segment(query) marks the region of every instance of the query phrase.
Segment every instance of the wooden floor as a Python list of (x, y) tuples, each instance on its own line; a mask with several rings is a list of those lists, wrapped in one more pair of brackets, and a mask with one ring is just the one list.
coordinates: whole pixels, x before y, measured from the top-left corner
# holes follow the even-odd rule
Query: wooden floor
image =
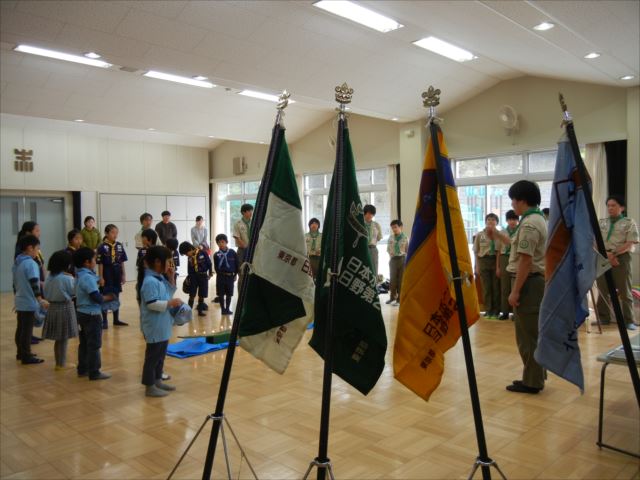
[[(54, 372), (53, 342), (47, 341), (33, 347), (36, 353), (47, 360), (42, 365), (22, 366), (15, 361), (14, 333), (15, 323), (11, 294), (0, 295), (0, 449), (0, 477), (5, 478), (45, 479), (72, 478), (110, 479), (165, 478), (190, 440), (214, 408), (225, 351), (183, 360), (168, 358), (165, 366), (178, 390), (165, 398), (146, 398), (140, 380), (144, 349), (131, 282), (124, 293), (121, 318), (132, 325), (104, 332), (102, 355), (104, 370), (113, 374), (113, 378), (99, 383), (77, 378), (74, 370)], [(511, 321), (482, 320), (470, 330), (489, 452), (509, 479), (554, 478), (596, 479), (613, 478), (640, 478), (638, 460), (620, 453), (599, 450), (596, 445), (600, 365), (595, 360), (596, 355), (621, 343), (616, 329), (609, 326), (603, 335), (579, 332), (586, 383), (584, 396), (575, 387), (551, 374), (543, 393), (533, 396), (507, 392), (504, 387), (520, 375), (521, 368)], [(329, 453), (336, 478), (450, 479), (467, 477), (477, 454), (477, 449), (461, 343), (446, 354), (446, 372), (441, 385), (427, 404), (393, 379), (391, 368), (392, 347), (388, 351), (386, 369), (374, 390), (366, 398), (334, 376)], [(280, 377), (245, 352), (238, 349), (227, 399), (226, 414), (261, 479), (301, 478), (317, 451), (323, 362), (307, 345), (308, 332), (286, 373)], [(607, 372), (605, 441), (640, 452), (640, 420), (627, 369), (611, 365)], [(200, 479), (210, 428), (206, 427), (174, 478)], [(219, 326), (219, 308), (212, 306), (207, 318), (174, 330), (176, 334)], [(390, 344), (394, 338), (397, 308), (383, 306)], [(246, 463), (239, 464), (238, 449), (231, 445), (234, 475), (251, 478)], [(224, 478), (223, 450), (218, 448), (214, 477)], [(70, 341), (70, 359), (76, 359), (77, 340)]]

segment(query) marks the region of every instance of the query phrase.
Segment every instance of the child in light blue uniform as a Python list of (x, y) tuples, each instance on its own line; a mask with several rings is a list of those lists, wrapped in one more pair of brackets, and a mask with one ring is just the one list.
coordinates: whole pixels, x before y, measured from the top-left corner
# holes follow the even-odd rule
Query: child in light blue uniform
[(48, 266), (50, 273), (45, 280), (44, 289), (45, 296), (48, 300), (50, 305), (45, 318), (43, 329), (43, 337), (54, 341), (55, 370), (65, 370), (68, 339), (78, 336), (78, 327), (75, 308), (73, 301), (75, 297), (75, 281), (71, 271), (72, 255), (66, 250), (61, 250), (54, 253), (49, 259)]
[(15, 341), (17, 348), (17, 354), (16, 359), (25, 364), (38, 364), (44, 361), (31, 353), (31, 340), (35, 318), (35, 313), (41, 306), (48, 307), (48, 302), (43, 299), (40, 287), (40, 268), (34, 259), (38, 256), (40, 243), (37, 237), (33, 235), (24, 235), (18, 241), (17, 248), (21, 253), (17, 255), (12, 269), (13, 277), (13, 284), (15, 295), (15, 310), (17, 314), (17, 327), (15, 337)]
[(76, 267), (76, 295), (77, 317), (79, 325), (79, 344), (77, 373), (79, 377), (88, 376), (90, 380), (104, 380), (110, 378), (110, 374), (100, 371), (101, 365), (100, 349), (102, 342), (102, 303), (115, 299), (113, 294), (107, 294), (103, 296), (100, 292), (98, 283), (99, 279), (94, 270), (96, 265), (96, 253), (88, 247), (82, 247), (74, 253), (74, 263)]
[(175, 268), (170, 261), (172, 257), (172, 253), (168, 248), (160, 246), (153, 246), (148, 249), (143, 259), (143, 265), (139, 265), (138, 278), (140, 305), (140, 324), (146, 343), (145, 358), (142, 375), (142, 384), (146, 386), (145, 395), (151, 397), (162, 397), (168, 395), (169, 391), (175, 390), (174, 386), (162, 382), (163, 367), (169, 340), (172, 334), (173, 319), (170, 313), (169, 309), (182, 305), (182, 300), (172, 298), (175, 291)]

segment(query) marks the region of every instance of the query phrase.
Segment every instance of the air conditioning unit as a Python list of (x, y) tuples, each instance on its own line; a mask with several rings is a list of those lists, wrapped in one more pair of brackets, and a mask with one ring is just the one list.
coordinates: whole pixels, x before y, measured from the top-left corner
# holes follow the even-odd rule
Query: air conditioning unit
[(246, 157), (237, 157), (233, 158), (233, 171), (234, 175), (240, 175), (246, 173), (247, 169), (247, 164), (245, 158)]

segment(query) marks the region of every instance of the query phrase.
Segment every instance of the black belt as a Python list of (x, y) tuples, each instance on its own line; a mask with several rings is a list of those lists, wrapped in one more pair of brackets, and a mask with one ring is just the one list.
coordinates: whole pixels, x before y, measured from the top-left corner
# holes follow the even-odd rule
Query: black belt
[(231, 277), (235, 276), (235, 273), (223, 272), (219, 272), (218, 275), (227, 276)]

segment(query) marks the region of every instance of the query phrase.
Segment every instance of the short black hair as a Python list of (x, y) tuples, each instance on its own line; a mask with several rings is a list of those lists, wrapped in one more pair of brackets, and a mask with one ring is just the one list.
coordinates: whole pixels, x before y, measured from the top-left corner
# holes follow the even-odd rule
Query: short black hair
[(167, 210), (166, 210), (161, 213), (161, 217), (167, 216), (171, 216), (171, 213)]
[(67, 239), (68, 243), (72, 243), (71, 242), (77, 235), (81, 235), (81, 231), (77, 229), (73, 229), (67, 233)]
[(608, 203), (609, 200), (613, 200), (618, 203), (621, 207), (625, 207), (626, 209), (626, 203), (624, 198), (620, 195), (611, 195), (607, 197), (605, 204)]
[(89, 220), (93, 220), (95, 223), (95, 218), (92, 216), (86, 216), (84, 219), (83, 224), (85, 224), (86, 226), (86, 224)]
[(245, 212), (254, 210), (254, 209), (253, 205), (246, 203), (242, 205), (240, 211), (242, 212), (240, 213), (245, 213)]
[(185, 241), (179, 244), (179, 252), (181, 255), (185, 255), (189, 252), (196, 249), (195, 248), (191, 243), (190, 243)]
[(394, 219), (396, 220), (391, 221), (390, 226), (392, 226), (396, 225), (400, 227), (404, 226), (403, 225), (402, 221), (398, 219)]
[(179, 243), (177, 238), (168, 238), (166, 242), (166, 247), (173, 251), (173, 250), (177, 250), (178, 248)]
[(203, 220), (203, 217), (201, 215), (197, 215), (199, 216), (196, 216), (195, 221), (197, 222)]
[(508, 210), (505, 215), (507, 221), (508, 220), (512, 220), (510, 219), (518, 220), (519, 218), (517, 214), (516, 214), (514, 210)]
[(516, 182), (509, 188), (508, 195), (512, 200), (523, 201), (530, 206), (538, 206), (541, 202), (541, 196), (539, 188), (537, 184), (531, 181), (525, 180), (521, 180)]
[(490, 213), (485, 216), (485, 223), (488, 219), (492, 218), (497, 222), (499, 222), (499, 217), (494, 213)]
[(320, 227), (320, 221), (316, 218), (314, 217), (310, 219), (308, 223), (308, 225), (310, 228), (312, 224), (317, 224), (319, 229)]
[(114, 224), (108, 224), (107, 226), (106, 224), (104, 231), (105, 235), (109, 234), (112, 230), (117, 229), (119, 228)]
[(155, 245), (157, 241), (158, 237), (157, 233), (152, 229), (146, 229), (141, 233), (141, 237), (148, 239), (152, 244), (153, 245)]
[(82, 268), (87, 261), (91, 261), (95, 256), (96, 254), (94, 250), (88, 247), (82, 247), (74, 252), (73, 257), (73, 262), (76, 268)]
[(363, 209), (363, 214), (371, 213), (371, 214), (375, 216), (376, 214), (376, 207), (368, 204), (369, 205), (365, 205)]
[(153, 216), (150, 213), (146, 212), (140, 216), (140, 223), (144, 223), (142, 222), (147, 219), (153, 220)]
[(228, 243), (228, 238), (225, 234), (221, 233), (222, 234), (218, 234), (215, 238), (215, 241), (216, 243), (222, 240)]
[(30, 246), (34, 246), (40, 245), (40, 241), (37, 237), (33, 235), (28, 234), (23, 236), (18, 240), (18, 247), (21, 252), (23, 252)]
[(53, 275), (58, 274), (62, 272), (69, 272), (73, 259), (71, 254), (65, 250), (61, 250), (53, 253), (48, 262), (47, 268)]

